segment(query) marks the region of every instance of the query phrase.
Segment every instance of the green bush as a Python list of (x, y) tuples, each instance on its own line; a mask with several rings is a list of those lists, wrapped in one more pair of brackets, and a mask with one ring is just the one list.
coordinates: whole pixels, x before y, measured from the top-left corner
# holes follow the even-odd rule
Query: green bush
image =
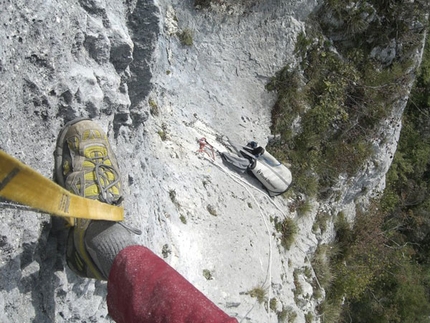
[[(386, 120), (391, 114), (395, 102), (407, 94), (413, 63), (412, 58), (420, 44), (422, 28), (406, 28), (424, 20), (422, 10), (426, 5), (425, 0), (418, 0), (413, 3), (393, 2), (387, 5), (375, 0), (362, 2), (330, 0), (325, 1), (313, 18), (314, 24), (309, 23), (306, 32), (298, 35), (295, 53), (301, 60), (300, 65), (295, 67), (286, 66), (277, 73), (267, 85), (268, 91), (277, 91), (278, 99), (272, 110), (272, 132), (281, 135), (281, 141), (272, 144), (271, 148), (279, 159), (290, 163), (295, 179), (293, 186), (296, 190), (312, 196), (325, 191), (336, 182), (340, 175), (354, 176), (363, 166), (373, 153), (371, 141), (381, 136), (378, 130), (381, 122)], [(371, 52), (377, 47), (382, 49), (390, 45), (394, 35), (403, 44), (402, 48), (398, 47), (393, 59), (388, 62), (379, 61), (371, 56)], [(300, 126), (293, 128), (292, 124), (298, 121)], [(337, 40), (329, 40), (332, 35)], [(327, 15), (333, 19), (324, 19)]]
[(412, 244), (407, 243), (406, 237), (399, 231), (397, 224), (379, 206), (379, 201), (375, 201), (365, 213), (358, 212), (353, 227), (348, 223), (343, 215), (339, 214), (335, 227), (337, 232), (335, 246), (320, 246), (312, 259), (312, 265), (321, 284), (326, 290), (326, 299), (323, 305), (319, 308), (321, 315), (325, 315), (327, 309), (327, 316), (337, 316), (340, 312), (340, 320), (331, 322), (355, 322), (359, 323), (370, 322), (429, 322), (430, 308), (430, 275), (430, 266), (417, 262), (417, 254)]
[[(355, 108), (348, 101), (352, 82), (358, 79), (358, 72), (328, 47), (323, 38), (319, 38), (318, 42), (307, 48), (303, 56), (302, 72), (285, 68), (279, 72), (276, 76), (266, 87), (270, 90), (276, 90), (278, 94), (278, 100), (272, 111), (273, 133), (280, 133), (282, 141), (272, 144), (271, 148), (279, 159), (290, 162), (296, 179), (293, 185), (296, 189), (309, 195), (316, 195), (319, 190), (331, 186), (341, 173), (354, 174), (371, 154), (371, 150), (367, 138), (369, 131), (364, 131)], [(300, 129), (295, 133), (291, 131), (293, 121), (300, 120)], [(301, 72), (304, 76), (304, 80), (300, 79)]]
[(292, 310), (291, 308), (283, 306), (283, 307), (282, 311), (277, 312), (277, 316), (278, 320), (279, 323), (294, 323), (296, 318), (297, 318), (297, 313)]
[(317, 308), (319, 314), (320, 312), (320, 316), (322, 323), (331, 323), (338, 322), (341, 316), (341, 312), (342, 308), (340, 302), (335, 303), (331, 303), (331, 302), (324, 300)]
[(281, 234), (280, 241), (281, 239), (281, 245), (287, 250), (289, 250), (295, 239), (295, 237), (297, 233), (297, 226), (293, 220), (289, 218), (285, 218), (283, 221), (279, 221), (278, 217), (276, 217), (275, 220), (275, 230)]
[[(428, 125), (430, 114), (426, 113), (430, 108), (420, 96), (415, 100), (416, 87), (421, 88), (420, 94), (430, 89), (430, 82), (425, 82), (426, 77), (419, 76), (411, 97), (411, 102), (406, 108), (404, 122), (398, 148), (391, 167), (387, 175), (387, 187), (381, 200), (375, 200), (365, 213), (359, 212), (352, 228), (340, 213), (335, 226), (337, 234), (336, 245), (339, 251), (330, 256), (330, 268), (321, 272), (318, 252), (312, 262), (318, 277), (332, 273), (334, 278), (327, 288), (327, 298), (323, 304), (329, 304), (329, 309), (321, 305), (320, 312), (323, 318), (327, 311), (336, 313), (336, 309), (342, 309), (339, 319), (332, 322), (355, 322), (359, 323), (372, 322), (390, 323), (395, 322), (430, 322), (430, 246), (429, 242), (430, 230), (430, 198), (428, 182), (430, 171), (429, 139), (430, 131)], [(430, 60), (430, 55), (427, 49), (422, 70), (426, 71), (427, 64)], [(421, 106), (416, 106), (419, 101)]]
[(332, 270), (330, 260), (336, 252), (336, 249), (331, 245), (318, 245), (317, 249), (312, 257), (311, 262), (313, 268), (319, 284), (323, 289), (328, 290), (332, 284), (335, 277)]
[(256, 286), (258, 287), (255, 287), (247, 293), (250, 296), (257, 299), (258, 303), (262, 304), (266, 302), (267, 302), (267, 289), (266, 289), (261, 286)]
[[(357, 174), (374, 152), (370, 142), (384, 142), (384, 134), (379, 131), (380, 123), (389, 120), (395, 103), (407, 95), (408, 86), (413, 76), (413, 58), (420, 47), (424, 29), (429, 25), (425, 13), (429, 13), (427, 0), (405, 1), (371, 0), (358, 2), (335, 0), (326, 0), (312, 19), (317, 23), (309, 26), (297, 39), (295, 54), (301, 59), (298, 66), (288, 66), (278, 71), (266, 88), (277, 93), (278, 99), (272, 110), (272, 133), (281, 135), (281, 140), (270, 144), (271, 151), (281, 160), (289, 163), (294, 177), (293, 189), (311, 196), (329, 197), (331, 189), (341, 175), (351, 177)], [(326, 298), (319, 308), (323, 322), (430, 322), (430, 312), (430, 143), (430, 48), (428, 44), (417, 81), (412, 92), (412, 98), (405, 111), (401, 136), (391, 169), (387, 175), (386, 189), (381, 200), (375, 200), (365, 211), (357, 212), (355, 223), (349, 224), (341, 212), (335, 222), (336, 238), (335, 244), (319, 246), (311, 262), (319, 282), (326, 292)], [(373, 55), (373, 50), (387, 48), (395, 41), (394, 57), (383, 60)], [(275, 227), (282, 237), (289, 237), (290, 224), (275, 220)], [(289, 248), (291, 241), (283, 242)]]
[(193, 44), (193, 31), (187, 28), (180, 32), (178, 32), (178, 36), (180, 41), (182, 45), (188, 46), (192, 46)]
[(206, 8), (210, 7), (210, 4), (214, 1), (210, 0), (195, 0), (194, 2), (194, 6), (198, 6), (202, 8)]

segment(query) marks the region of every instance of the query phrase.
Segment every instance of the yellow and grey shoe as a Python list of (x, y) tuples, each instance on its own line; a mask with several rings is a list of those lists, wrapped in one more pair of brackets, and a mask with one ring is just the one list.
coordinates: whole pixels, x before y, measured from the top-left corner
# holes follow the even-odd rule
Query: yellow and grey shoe
[[(87, 119), (80, 118), (67, 123), (60, 133), (57, 142), (55, 154), (55, 176), (57, 183), (73, 193), (91, 199), (96, 199), (105, 203), (119, 205), (122, 200), (122, 189), (117, 162), (104, 131), (94, 122)], [(70, 268), (80, 276), (99, 279), (106, 279), (110, 268), (106, 270), (99, 268), (100, 264), (95, 253), (91, 256), (87, 249), (86, 242), (86, 233), (93, 221), (96, 226), (97, 224), (112, 226), (120, 223), (105, 221), (95, 221), (83, 219), (72, 219), (70, 223), (71, 227), (68, 238), (66, 259)]]

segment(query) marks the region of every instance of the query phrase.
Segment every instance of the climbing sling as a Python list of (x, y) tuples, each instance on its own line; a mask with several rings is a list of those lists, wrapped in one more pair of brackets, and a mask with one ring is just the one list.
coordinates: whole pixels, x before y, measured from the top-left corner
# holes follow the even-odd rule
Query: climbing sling
[(0, 149), (0, 197), (29, 207), (33, 209), (53, 215), (67, 218), (69, 223), (73, 223), (72, 218), (77, 218), (99, 220), (122, 221), (124, 217), (124, 211), (122, 207), (115, 206), (79, 196), (68, 191), (8, 154)]

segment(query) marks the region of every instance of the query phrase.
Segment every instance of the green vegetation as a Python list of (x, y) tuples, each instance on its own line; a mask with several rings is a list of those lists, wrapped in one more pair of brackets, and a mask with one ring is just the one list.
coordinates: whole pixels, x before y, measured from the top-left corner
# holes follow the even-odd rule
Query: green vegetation
[(167, 129), (167, 125), (164, 123), (163, 123), (160, 130), (158, 130), (158, 133), (162, 141), (166, 141), (168, 138)]
[(215, 207), (211, 206), (213, 205), (208, 204), (206, 208), (209, 213), (213, 216), (217, 216), (218, 215), (216, 210)]
[(164, 246), (163, 244), (162, 250), (162, 254), (163, 258), (168, 258), (171, 253), (171, 251), (168, 245), (169, 244), (165, 244)]
[(408, 243), (406, 236), (399, 231), (397, 226), (392, 227), (391, 218), (379, 208), (379, 203), (374, 203), (366, 213), (359, 213), (353, 226), (347, 223), (341, 214), (336, 222), (336, 242), (332, 245), (325, 248), (326, 253), (317, 255), (313, 262), (316, 273), (327, 292), (326, 298), (319, 308), (325, 322), (429, 322), (430, 308), (430, 286), (429, 267), (418, 262), (418, 255), (412, 244)]
[(258, 286), (254, 288), (247, 293), (250, 296), (257, 299), (258, 303), (262, 304), (266, 302), (267, 302), (267, 290), (261, 286)]
[(277, 316), (278, 320), (279, 323), (294, 323), (296, 318), (297, 318), (297, 313), (292, 310), (291, 308), (287, 307), (283, 307), (282, 311), (277, 312)]
[(339, 319), (341, 315), (341, 307), (337, 304), (330, 303), (330, 302), (326, 300), (321, 304), (319, 305), (318, 309), (321, 314), (320, 315), (322, 322), (339, 322)]
[[(389, 257), (385, 262), (386, 269), (382, 275), (378, 275), (362, 296), (348, 302), (345, 315), (353, 312), (362, 317), (361, 323), (372, 314), (381, 322), (391, 322), (396, 319), (400, 322), (430, 322), (430, 219), (429, 215), (430, 195), (429, 177), (430, 171), (430, 131), (429, 127), (430, 115), (430, 39), (427, 39), (427, 44), (419, 75), (404, 114), (403, 126), (398, 148), (391, 167), (387, 175), (387, 186), (381, 201), (381, 212), (384, 218), (380, 226), (387, 245), (382, 251)], [(379, 213), (371, 212), (372, 217)]]
[(203, 276), (204, 276), (206, 280), (212, 280), (213, 278), (213, 276), (210, 270), (206, 269), (204, 269), (203, 272)]
[(329, 245), (319, 245), (312, 258), (311, 261), (316, 277), (317, 275), (319, 285), (325, 290), (329, 289), (334, 279), (334, 275), (332, 274), (332, 270), (330, 266), (330, 255), (333, 254), (333, 247)]
[(327, 229), (327, 224), (331, 217), (329, 214), (325, 213), (318, 213), (316, 216), (316, 217), (312, 230), (315, 234), (319, 229), (321, 233), (325, 233)]
[(295, 269), (293, 273), (294, 285), (295, 287), (293, 291), (296, 304), (299, 304), (299, 298), (303, 293), (303, 288), (300, 282), (299, 281), (299, 273), (300, 273), (298, 269)]
[[(290, 164), (295, 180), (293, 186), (294, 191), (302, 193), (308, 198), (314, 196), (323, 199), (334, 196), (332, 188), (341, 176), (347, 179), (356, 175), (374, 155), (373, 146), (384, 144), (384, 134), (380, 129), (380, 124), (391, 120), (393, 109), (408, 93), (408, 87), (414, 76), (414, 60), (429, 22), (424, 15), (429, 12), (429, 1), (368, 0), (359, 2), (335, 0), (326, 0), (312, 18), (313, 24), (297, 37), (296, 54), (300, 59), (299, 65), (284, 67), (268, 84), (266, 89), (277, 92), (278, 99), (272, 111), (272, 133), (280, 134), (282, 140), (272, 143), (270, 149), (277, 158)], [(394, 157), (383, 196), (375, 200), (364, 210), (358, 210), (354, 223), (349, 223), (341, 212), (335, 219), (336, 240), (331, 244), (320, 245), (311, 261), (318, 283), (327, 295), (319, 307), (319, 316), (323, 322), (379, 322), (383, 323), (402, 322), (430, 322), (430, 91), (430, 42), (429, 40), (421, 68), (404, 115), (402, 131), (397, 152)], [(322, 232), (327, 229), (328, 215), (320, 214), (313, 229)], [(287, 232), (288, 224), (275, 221), (277, 232)], [(312, 321), (313, 317), (306, 315), (306, 321)]]
[(180, 32), (178, 32), (178, 36), (180, 41), (182, 45), (188, 46), (192, 46), (193, 44), (193, 31), (187, 28)]
[(227, 6), (238, 5), (249, 8), (254, 6), (255, 5), (259, 2), (261, 2), (261, 0), (195, 0), (194, 3), (195, 8), (202, 9), (211, 7), (211, 5), (218, 6), (224, 5)]
[(285, 218), (283, 221), (279, 221), (278, 217), (277, 216), (274, 220), (275, 226), (276, 231), (281, 234), (280, 239), (281, 241), (281, 245), (287, 250), (289, 250), (295, 239), (295, 237), (297, 233), (297, 226), (293, 220), (289, 218)]
[(277, 304), (277, 299), (275, 298), (271, 298), (269, 302), (269, 306), (270, 310), (276, 312)]
[(162, 141), (168, 140), (167, 139), (167, 133), (163, 130), (159, 130), (158, 133)]
[(423, 63), (404, 115), (403, 126), (398, 148), (391, 167), (387, 175), (387, 187), (382, 197), (371, 204), (365, 212), (358, 212), (353, 226), (345, 221), (343, 214), (339, 214), (335, 223), (336, 241), (331, 245), (320, 245), (312, 260), (312, 264), (320, 283), (327, 293), (325, 301), (318, 307), (324, 322), (379, 322), (383, 323), (400, 322), (430, 322), (430, 219), (429, 215), (430, 195), (429, 177), (430, 171), (430, 64), (430, 40), (428, 40)]
[(313, 320), (313, 314), (310, 312), (309, 312), (305, 314), (305, 322), (307, 323), (311, 323)]
[(304, 199), (301, 195), (297, 195), (293, 201), (289, 204), (288, 208), (291, 213), (296, 212), (299, 216), (303, 216), (309, 213), (312, 209), (312, 204), (310, 200), (308, 199)]
[(306, 200), (302, 200), (297, 207), (297, 212), (299, 216), (303, 216), (311, 212), (312, 210), (312, 206), (311, 202), (307, 199)]
[(187, 220), (185, 216), (182, 214), (181, 214), (179, 218), (180, 218), (180, 219), (183, 224), (187, 224)]
[(204, 8), (209, 8), (211, 4), (214, 1), (210, 0), (195, 0), (194, 2), (194, 6)]
[(179, 207), (179, 203), (176, 198), (176, 191), (172, 189), (170, 190), (169, 191), (169, 196), (172, 202), (175, 206)]
[[(314, 23), (320, 17), (333, 17), (326, 20), (320, 18), (320, 24), (310, 24), (306, 31), (298, 36), (296, 51), (302, 62), (297, 66), (293, 67), (288, 66), (278, 72), (267, 86), (268, 90), (277, 92), (278, 99), (272, 111), (272, 133), (280, 134), (281, 140), (273, 143), (270, 148), (278, 158), (291, 164), (295, 180), (293, 185), (296, 190), (311, 196), (318, 195), (322, 199), (331, 193), (330, 189), (341, 175), (354, 176), (373, 153), (371, 140), (383, 140), (383, 134), (379, 132), (380, 122), (390, 117), (395, 102), (405, 96), (411, 77), (412, 58), (422, 38), (418, 31), (405, 26), (422, 17), (415, 14), (422, 4), (419, 0), (412, 4), (395, 4), (383, 6), (377, 1), (368, 1), (357, 8), (357, 2), (328, 0), (315, 15)], [(396, 21), (396, 43), (405, 44), (401, 50), (397, 47), (392, 50), (394, 56), (382, 56), (382, 49), (391, 49), (393, 36), (392, 31), (385, 25), (379, 26), (388, 16)], [(353, 25), (361, 23), (359, 17), (369, 16), (367, 22), (361, 27)], [(402, 14), (407, 8), (410, 17)]]
[(152, 116), (159, 116), (159, 110), (158, 105), (154, 99), (150, 99), (149, 98), (148, 103), (150, 107), (150, 112)]

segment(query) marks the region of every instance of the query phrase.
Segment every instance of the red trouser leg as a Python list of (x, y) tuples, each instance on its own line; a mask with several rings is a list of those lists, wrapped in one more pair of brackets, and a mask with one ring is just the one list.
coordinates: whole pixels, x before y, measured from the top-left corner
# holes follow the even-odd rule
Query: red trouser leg
[(109, 276), (107, 301), (110, 316), (118, 323), (237, 323), (237, 320), (227, 315), (164, 261), (144, 246), (131, 246), (122, 250), (116, 257)]

